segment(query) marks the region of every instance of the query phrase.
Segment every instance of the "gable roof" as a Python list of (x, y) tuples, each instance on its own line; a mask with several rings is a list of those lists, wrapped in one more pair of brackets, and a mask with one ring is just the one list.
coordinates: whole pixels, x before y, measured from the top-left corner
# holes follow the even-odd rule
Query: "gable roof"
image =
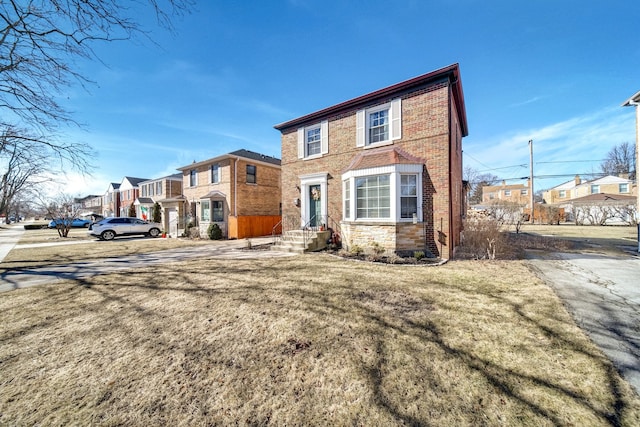
[(148, 181), (150, 179), (146, 178), (138, 178), (125, 176), (123, 179), (122, 183), (121, 185), (125, 183), (125, 181), (129, 183), (132, 187), (136, 187), (140, 182)]
[(242, 158), (261, 162), (280, 167), (281, 163), (281, 160), (276, 158), (244, 149), (240, 149), (230, 153), (225, 154), (198, 162), (194, 161), (192, 164), (177, 168), (180, 171), (185, 171), (207, 164), (211, 164), (224, 159), (231, 158), (233, 159)]
[(298, 127), (306, 123), (317, 121), (328, 116), (335, 115), (349, 111), (363, 108), (366, 106), (385, 99), (405, 93), (413, 92), (436, 82), (446, 80), (454, 88), (452, 89), (455, 105), (460, 117), (460, 124), (462, 131), (462, 136), (468, 136), (468, 130), (464, 97), (459, 69), (459, 64), (456, 63), (422, 75), (352, 99), (301, 117), (274, 126), (275, 129), (282, 131), (294, 127)]
[(639, 91), (636, 93), (630, 98), (623, 103), (622, 106), (629, 106), (638, 105), (636, 104), (640, 103), (640, 91)]

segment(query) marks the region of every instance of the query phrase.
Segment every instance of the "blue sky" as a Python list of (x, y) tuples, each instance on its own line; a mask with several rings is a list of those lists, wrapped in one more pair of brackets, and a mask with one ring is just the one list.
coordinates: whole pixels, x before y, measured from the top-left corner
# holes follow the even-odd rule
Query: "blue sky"
[[(120, 182), (125, 175), (152, 179), (177, 172), (175, 168), (243, 148), (280, 158), (280, 135), (274, 125), (454, 63), (460, 64), (470, 135), (463, 140), (464, 165), (507, 179), (529, 175), (529, 139), (534, 141), (534, 174), (542, 176), (595, 172), (610, 148), (622, 142), (635, 142), (635, 117), (633, 108), (619, 106), (640, 89), (640, 37), (636, 29), (640, 16), (639, 0), (588, 1), (558, 0), (515, 1), (467, 0), (383, 1), (354, 2), (325, 0), (215, 1), (199, 0), (193, 13), (176, 20), (174, 34), (157, 27), (152, 16), (143, 14), (139, 17), (158, 45), (146, 41), (109, 43), (95, 47), (102, 62), (77, 62), (78, 69), (97, 82), (95, 86), (71, 88), (64, 102), (86, 129), (68, 128), (66, 137), (89, 144), (95, 149), (93, 178), (84, 179), (71, 173), (60, 191), (74, 195), (103, 194), (110, 182)], [(537, 178), (534, 189), (548, 188), (571, 178)]]

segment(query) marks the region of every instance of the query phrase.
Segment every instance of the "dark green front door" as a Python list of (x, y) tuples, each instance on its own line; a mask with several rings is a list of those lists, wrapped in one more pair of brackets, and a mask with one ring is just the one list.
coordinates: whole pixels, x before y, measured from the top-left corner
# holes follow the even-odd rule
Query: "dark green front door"
[(322, 219), (321, 216), (321, 198), (320, 185), (310, 185), (309, 188), (309, 224), (312, 228), (320, 225)]

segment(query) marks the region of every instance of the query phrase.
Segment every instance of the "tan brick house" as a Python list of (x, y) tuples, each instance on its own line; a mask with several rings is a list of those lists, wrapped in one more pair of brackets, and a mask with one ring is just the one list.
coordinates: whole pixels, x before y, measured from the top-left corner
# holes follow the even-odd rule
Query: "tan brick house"
[(388, 252), (405, 253), (424, 251), (433, 256), (451, 258), (460, 240), (464, 202), (464, 191), (462, 177), (462, 138), (468, 134), (464, 97), (458, 64), (454, 64), (275, 126), (282, 134), (282, 180), (283, 228), (328, 227), (339, 228), (343, 245), (348, 248), (357, 245), (366, 249), (374, 241)]
[(178, 168), (182, 173), (183, 191), (187, 221), (198, 227), (202, 236), (206, 236), (207, 229), (212, 222), (218, 224), (227, 238), (243, 238), (270, 235), (273, 228), (281, 219), (281, 205), (280, 201), (281, 185), (280, 159), (242, 149), (233, 152)]
[(501, 201), (516, 203), (525, 207), (529, 207), (530, 201), (530, 189), (528, 181), (524, 184), (507, 184), (504, 180), (500, 185), (486, 186), (482, 186), (482, 203), (486, 205)]
[(183, 178), (181, 173), (179, 173), (159, 178), (143, 181), (138, 184), (139, 190), (139, 196), (135, 202), (137, 217), (146, 220), (152, 220), (153, 206), (157, 201), (161, 208), (161, 222), (163, 226), (163, 230), (173, 237), (178, 236), (178, 228), (185, 228), (180, 223), (180, 218), (184, 217), (184, 204), (185, 199), (182, 193)]
[(102, 207), (102, 215), (105, 217), (109, 217), (118, 216), (120, 212), (120, 190), (119, 192), (120, 184), (118, 183), (110, 183), (108, 188), (103, 196)]

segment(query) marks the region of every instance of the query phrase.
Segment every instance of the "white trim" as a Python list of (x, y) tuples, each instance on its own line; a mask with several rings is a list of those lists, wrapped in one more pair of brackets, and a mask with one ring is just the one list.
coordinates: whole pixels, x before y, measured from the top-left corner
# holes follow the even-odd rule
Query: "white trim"
[(327, 188), (328, 172), (320, 172), (322, 173), (317, 173), (305, 175), (299, 177), (300, 181), (301, 203), (301, 227), (305, 225), (310, 219), (308, 196), (309, 192), (309, 187), (313, 185), (320, 185), (321, 199), (321, 215), (326, 218), (327, 214)]
[[(344, 181), (348, 181), (351, 196), (350, 205), (351, 216), (348, 218), (344, 216), (344, 208), (343, 211), (343, 220), (347, 221), (364, 222), (377, 222), (386, 223), (393, 222), (397, 223), (412, 222), (414, 218), (401, 218), (401, 182), (400, 175), (417, 175), (417, 221), (422, 223), (423, 219), (422, 191), (423, 169), (423, 165), (419, 164), (397, 164), (349, 171), (342, 175), (343, 187), (344, 189)], [(390, 214), (390, 218), (357, 218), (357, 192), (355, 186), (355, 178), (375, 175), (390, 175), (390, 189), (391, 193)]]
[[(401, 139), (402, 135), (402, 103), (401, 98), (395, 98), (390, 102), (357, 111), (356, 116), (356, 147), (362, 147), (366, 148), (390, 145), (396, 140)], [(388, 139), (376, 142), (370, 142), (369, 130), (370, 122), (369, 116), (373, 113), (388, 110)]]

